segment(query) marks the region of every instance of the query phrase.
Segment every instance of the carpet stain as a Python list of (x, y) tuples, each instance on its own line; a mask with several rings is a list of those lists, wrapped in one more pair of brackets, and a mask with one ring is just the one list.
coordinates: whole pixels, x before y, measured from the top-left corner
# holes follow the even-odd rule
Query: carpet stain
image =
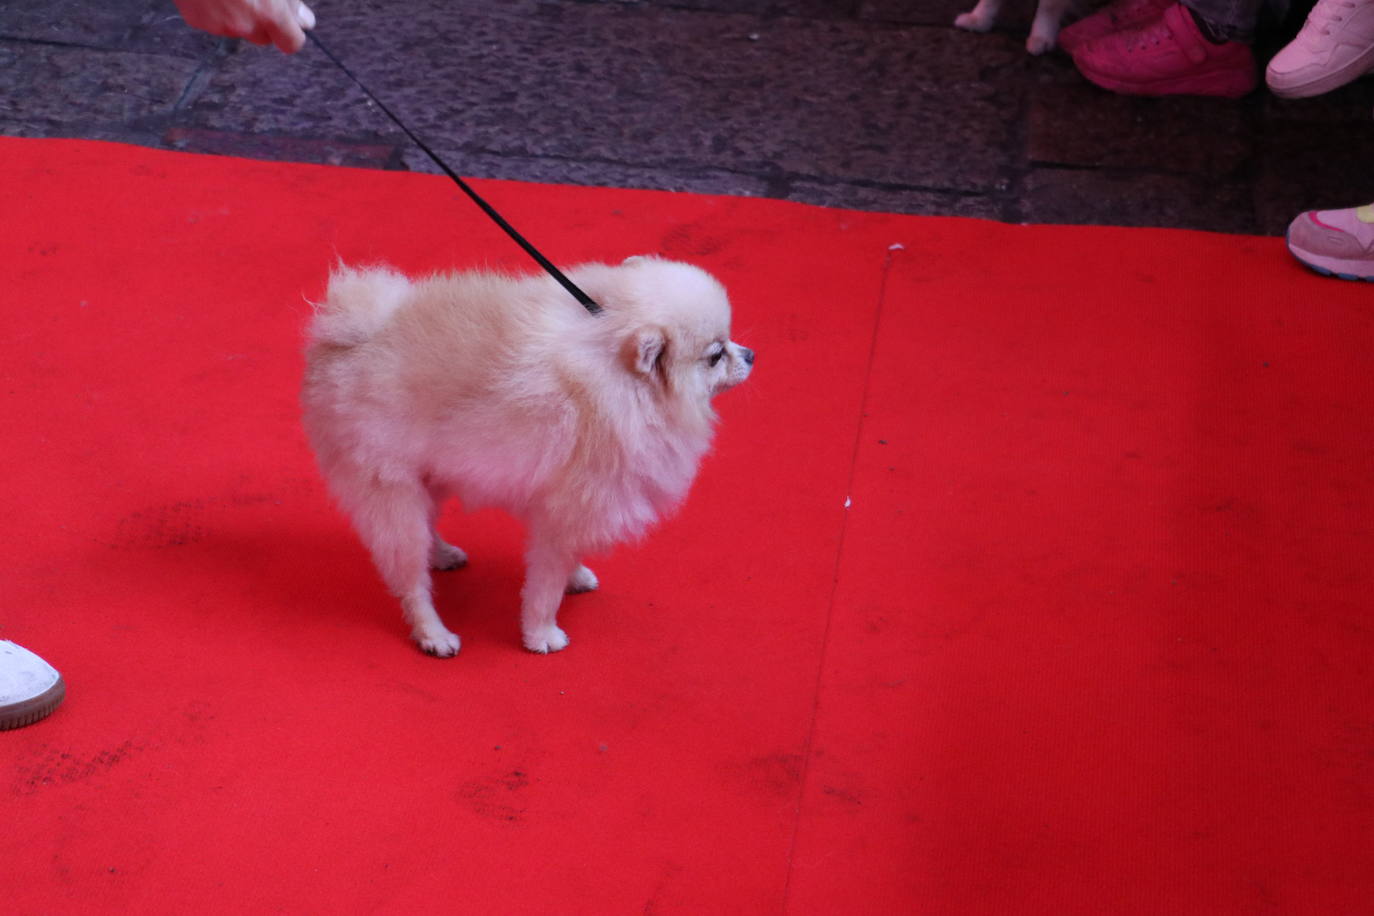
[(698, 224), (688, 224), (674, 227), (666, 232), (660, 242), (660, 250), (663, 255), (670, 258), (697, 258), (716, 254), (728, 246), (730, 240), (705, 230)]
[(36, 749), (29, 759), (20, 761), (14, 770), (13, 795), (31, 795), (52, 787), (85, 782), (101, 775), (120, 765), (145, 748), (131, 739), (93, 754), (47, 745)]
[(118, 524), (111, 545), (118, 549), (169, 548), (188, 545), (204, 539), (207, 531), (207, 508), (205, 503), (199, 500), (178, 502), (152, 508), (125, 516)]
[(487, 781), (468, 781), (458, 788), (457, 797), (474, 813), (485, 819), (508, 822), (519, 822), (523, 820), (527, 809), (519, 805), (518, 794), (530, 784), (528, 774), (516, 768)]

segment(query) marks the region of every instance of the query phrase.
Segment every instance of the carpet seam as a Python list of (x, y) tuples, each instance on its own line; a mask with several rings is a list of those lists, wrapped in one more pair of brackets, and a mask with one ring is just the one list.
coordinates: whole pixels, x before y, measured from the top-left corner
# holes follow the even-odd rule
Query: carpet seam
[(803, 749), (794, 819), (786, 862), (787, 870), (782, 897), (780, 912), (785, 913), (789, 911), (796, 850), (810, 772), (822, 690), (830, 641), (835, 604), (846, 545), (853, 487), (865, 429), (876, 353), (885, 309), (889, 277), (898, 247), (888, 248), (883, 260), (863, 383), (845, 491), (846, 496), (833, 568), (831, 588), (826, 607), (826, 616), (813, 692), (813, 704)]

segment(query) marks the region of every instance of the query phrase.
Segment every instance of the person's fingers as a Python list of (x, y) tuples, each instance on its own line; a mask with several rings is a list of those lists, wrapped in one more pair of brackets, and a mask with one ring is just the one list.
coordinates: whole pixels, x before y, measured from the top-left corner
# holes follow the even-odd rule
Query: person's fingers
[(259, 24), (251, 30), (242, 29), (227, 33), (229, 37), (237, 37), (259, 46), (266, 46), (273, 43), (273, 39), (270, 33), (268, 24)]
[(305, 42), (304, 33), (299, 23), (293, 20), (288, 22), (274, 21), (267, 24), (266, 29), (273, 44), (282, 51), (288, 54), (298, 52)]
[(193, 28), (213, 32), (213, 24), (207, 12), (201, 5), (190, 0), (173, 0), (180, 14), (186, 23)]
[(302, 29), (301, 10), (305, 6), (298, 0), (272, 0), (263, 11), (263, 23), (273, 44), (282, 51), (289, 54), (300, 50), (306, 40)]
[(219, 3), (208, 3), (201, 0), (176, 0), (179, 12), (188, 25), (213, 35), (231, 38), (248, 38), (257, 27), (258, 20), (252, 9), (236, 5)]
[(274, 45), (287, 53), (298, 52), (305, 42), (304, 29), (314, 28), (316, 20), (313, 11), (300, 0), (174, 0), (188, 25), (219, 36), (243, 39), (260, 46)]

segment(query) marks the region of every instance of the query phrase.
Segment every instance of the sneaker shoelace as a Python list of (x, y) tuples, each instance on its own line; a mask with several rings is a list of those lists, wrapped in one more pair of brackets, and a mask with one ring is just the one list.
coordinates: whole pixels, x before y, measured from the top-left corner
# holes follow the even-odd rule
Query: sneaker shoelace
[(1352, 0), (1318, 0), (1309, 15), (1308, 22), (1324, 36), (1330, 36), (1332, 24), (1342, 22), (1345, 15), (1345, 11), (1357, 8), (1361, 4)]
[(1135, 30), (1135, 40), (1125, 47), (1126, 54), (1146, 50), (1152, 47), (1158, 47), (1162, 42), (1172, 38), (1172, 32), (1167, 23), (1161, 18)]

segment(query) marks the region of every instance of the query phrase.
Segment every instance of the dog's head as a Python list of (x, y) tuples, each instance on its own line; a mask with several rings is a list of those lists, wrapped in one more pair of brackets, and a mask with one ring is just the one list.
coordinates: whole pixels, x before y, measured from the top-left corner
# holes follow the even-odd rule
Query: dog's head
[(646, 384), (656, 387), (663, 395), (705, 407), (713, 396), (744, 381), (751, 372), (755, 357), (754, 351), (730, 340), (730, 303), (722, 285), (706, 272), (692, 265), (646, 256), (628, 258), (617, 270), (625, 303), (626, 331), (621, 353), (627, 367)]

